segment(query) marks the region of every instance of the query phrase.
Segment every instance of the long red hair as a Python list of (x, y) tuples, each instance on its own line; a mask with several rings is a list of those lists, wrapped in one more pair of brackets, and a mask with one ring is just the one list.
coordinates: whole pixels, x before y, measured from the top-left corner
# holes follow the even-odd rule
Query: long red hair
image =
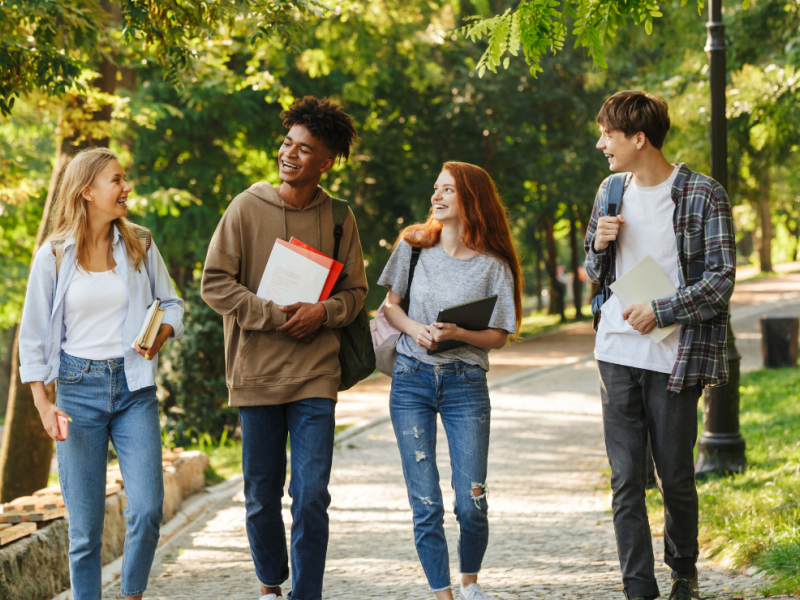
[[(454, 161), (447, 161), (443, 166), (453, 177), (461, 208), (460, 219), (464, 232), (461, 242), (469, 248), (480, 253), (489, 253), (506, 262), (512, 271), (514, 283), (514, 295), (517, 329), (519, 335), (522, 317), (522, 283), (521, 268), (508, 221), (506, 211), (494, 182), (485, 170), (475, 165)], [(411, 225), (403, 229), (395, 243), (395, 248), (402, 239), (413, 247), (428, 248), (439, 243), (443, 223), (435, 220), (432, 208), (427, 221)]]

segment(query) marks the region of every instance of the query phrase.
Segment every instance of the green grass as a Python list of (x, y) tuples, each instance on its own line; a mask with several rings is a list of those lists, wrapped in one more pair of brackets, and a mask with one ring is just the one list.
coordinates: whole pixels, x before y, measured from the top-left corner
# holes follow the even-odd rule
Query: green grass
[[(698, 484), (700, 508), (700, 546), (714, 559), (734, 567), (756, 566), (770, 574), (774, 580), (761, 593), (786, 594), (800, 591), (800, 369), (782, 369), (742, 374), (740, 415), (741, 431), (747, 443), (748, 468), (743, 474), (726, 477), (714, 477)], [(650, 490), (646, 495), (652, 530), (660, 535), (663, 527), (663, 507), (659, 490)]]
[[(520, 333), (519, 339), (527, 339), (550, 330), (556, 329), (564, 325), (575, 321), (575, 310), (574, 306), (570, 306), (565, 309), (565, 314), (567, 321), (561, 322), (559, 315), (551, 315), (543, 311), (534, 312), (523, 318)], [(584, 313), (590, 312), (590, 306), (583, 306)], [(584, 315), (580, 320), (591, 320), (591, 316)]]

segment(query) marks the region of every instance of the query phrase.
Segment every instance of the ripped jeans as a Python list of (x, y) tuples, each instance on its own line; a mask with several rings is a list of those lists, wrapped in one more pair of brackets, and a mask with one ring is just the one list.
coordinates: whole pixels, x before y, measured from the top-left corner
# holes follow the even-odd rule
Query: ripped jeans
[(435, 593), (451, 587), (448, 550), (443, 525), (445, 513), (436, 458), (437, 414), (441, 416), (449, 447), (452, 473), (451, 484), (455, 492), (454, 510), (459, 527), (458, 548), (459, 569), (462, 574), (477, 574), (481, 567), (489, 537), (487, 491), (486, 483), (491, 411), (485, 371), (479, 367), (460, 362), (435, 367), (400, 354), (394, 369), (390, 399), (390, 413), (401, 457), (403, 470), (413, 517), (416, 549), (431, 588)]

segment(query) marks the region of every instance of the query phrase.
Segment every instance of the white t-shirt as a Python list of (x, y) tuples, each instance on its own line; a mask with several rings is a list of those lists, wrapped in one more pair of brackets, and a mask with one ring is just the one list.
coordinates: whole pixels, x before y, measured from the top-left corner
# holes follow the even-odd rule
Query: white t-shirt
[[(679, 268), (675, 233), (673, 227), (674, 202), (671, 197), (671, 188), (679, 170), (677, 165), (668, 179), (659, 185), (647, 188), (638, 186), (632, 181), (625, 192), (621, 207), (621, 214), (626, 222), (620, 227), (616, 250), (616, 278), (618, 279), (649, 253), (675, 286), (679, 286)], [(596, 338), (595, 357), (605, 362), (664, 373), (671, 373), (678, 356), (680, 327), (676, 329), (660, 343), (656, 343), (648, 336), (635, 331), (621, 316), (624, 308), (617, 296), (613, 295), (602, 307), (602, 315)]]
[(104, 360), (123, 357), (125, 353), (123, 346), (123, 330), (129, 306), (129, 296), (127, 288), (120, 275), (114, 271), (102, 272), (88, 272), (79, 266), (75, 271), (67, 289), (64, 300), (65, 339), (61, 349), (68, 354), (80, 358), (94, 360)]

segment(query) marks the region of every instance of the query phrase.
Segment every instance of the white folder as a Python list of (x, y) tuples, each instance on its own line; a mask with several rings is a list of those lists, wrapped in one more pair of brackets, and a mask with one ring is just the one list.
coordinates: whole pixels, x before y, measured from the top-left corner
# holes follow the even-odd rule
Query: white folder
[[(610, 285), (612, 291), (626, 308), (633, 304), (673, 297), (677, 290), (668, 277), (652, 256), (648, 254), (620, 278)], [(669, 334), (677, 328), (677, 323), (663, 328), (656, 327), (648, 334), (652, 340), (658, 343), (665, 339)]]

